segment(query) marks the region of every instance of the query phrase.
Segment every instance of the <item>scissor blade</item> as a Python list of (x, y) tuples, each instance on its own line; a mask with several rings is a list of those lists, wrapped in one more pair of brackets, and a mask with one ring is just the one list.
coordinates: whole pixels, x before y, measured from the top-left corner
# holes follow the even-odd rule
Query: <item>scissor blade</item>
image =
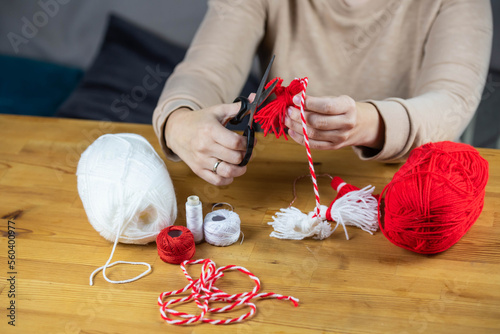
[(262, 94), (260, 100), (257, 104), (257, 108), (266, 100), (273, 91), (276, 86), (278, 82), (278, 80), (275, 80)]
[(257, 90), (255, 99), (251, 106), (250, 111), (250, 116), (248, 125), (252, 128), (254, 114), (259, 104), (258, 101), (262, 102), (261, 98), (262, 92), (264, 88), (268, 78), (270, 71), (271, 68), (275, 58), (275, 55), (273, 55), (268, 65)]

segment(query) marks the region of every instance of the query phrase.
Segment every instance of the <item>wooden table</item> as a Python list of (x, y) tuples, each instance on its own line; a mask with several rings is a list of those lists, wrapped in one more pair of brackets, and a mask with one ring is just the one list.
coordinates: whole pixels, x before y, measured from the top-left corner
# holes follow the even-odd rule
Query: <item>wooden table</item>
[[(108, 259), (112, 245), (101, 237), (90, 225), (77, 192), (75, 171), (80, 155), (96, 138), (105, 133), (131, 132), (143, 135), (160, 151), (151, 126), (141, 125), (2, 115), (0, 120), (0, 222), (2, 234), (0, 250), (0, 309), (0, 331), (12, 333), (216, 333), (321, 333), (499, 333), (500, 326), (500, 151), (483, 149), (479, 152), (490, 162), (490, 179), (487, 187), (484, 211), (466, 236), (448, 251), (431, 257), (415, 254), (393, 245), (379, 231), (373, 236), (354, 227), (347, 227), (351, 240), (346, 240), (343, 231), (339, 230), (326, 240), (280, 240), (269, 237), (272, 227), (267, 224), (276, 211), (287, 206), (292, 198), (292, 184), (295, 178), (308, 172), (305, 150), (292, 142), (259, 136), (254, 158), (246, 174), (227, 187), (215, 187), (198, 178), (182, 163), (166, 162), (176, 190), (179, 214), (176, 224), (185, 225), (184, 206), (187, 196), (197, 194), (203, 202), (205, 214), (215, 202), (230, 202), (241, 217), (245, 241), (226, 247), (217, 247), (204, 243), (197, 246), (195, 258), (211, 258), (220, 266), (234, 264), (246, 267), (262, 280), (262, 291), (296, 296), (301, 304), (295, 309), (289, 301), (257, 300), (257, 315), (241, 324), (221, 326), (205, 324), (182, 327), (168, 325), (161, 319), (157, 304), (160, 292), (183, 288), (186, 281), (178, 265), (165, 264), (158, 258), (155, 243), (145, 246), (119, 244), (114, 260), (143, 261), (153, 264), (153, 272), (136, 282), (119, 285), (109, 284), (98, 273), (93, 287), (88, 284), (89, 274)], [(378, 194), (400, 166), (360, 161), (349, 148), (335, 152), (313, 152), (317, 172), (334, 174), (357, 186), (374, 185)], [(220, 282), (220, 288), (234, 293), (251, 290), (252, 282), (242, 274), (229, 273)], [(298, 199), (294, 205), (306, 213), (315, 207), (311, 183), (304, 179), (297, 184)], [(15, 267), (8, 268), (8, 220), (15, 222)], [(143, 268), (123, 266), (109, 271), (112, 279), (124, 279), (137, 275)], [(319, 186), (323, 204), (328, 204), (335, 196), (327, 178), (319, 178)], [(8, 324), (11, 301), (15, 302), (15, 327)], [(196, 311), (192, 303), (183, 308)], [(230, 315), (245, 313), (241, 310)]]

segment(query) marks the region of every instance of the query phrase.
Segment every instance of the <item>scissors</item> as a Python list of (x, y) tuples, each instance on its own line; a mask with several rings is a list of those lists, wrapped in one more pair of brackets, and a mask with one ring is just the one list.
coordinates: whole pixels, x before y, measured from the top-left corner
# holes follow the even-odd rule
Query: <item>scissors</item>
[(238, 166), (246, 166), (252, 154), (254, 145), (254, 120), (253, 122), (254, 115), (257, 109), (269, 96), (273, 91), (277, 83), (276, 79), (265, 91), (264, 88), (271, 68), (274, 61), (275, 56), (273, 55), (262, 78), (257, 90), (255, 98), (251, 104), (247, 97), (241, 96), (237, 97), (232, 103), (240, 102), (241, 104), (240, 108), (236, 116), (228, 122), (232, 124), (240, 124), (246, 115), (250, 114), (248, 125), (244, 131), (243, 136), (247, 137), (247, 148), (243, 159)]

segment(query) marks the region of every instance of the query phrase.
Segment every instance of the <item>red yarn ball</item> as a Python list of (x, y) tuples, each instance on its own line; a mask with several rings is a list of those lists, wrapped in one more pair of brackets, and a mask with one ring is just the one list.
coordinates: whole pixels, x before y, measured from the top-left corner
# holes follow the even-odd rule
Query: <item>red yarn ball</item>
[[(426, 144), (417, 148), (412, 151), (407, 161), (394, 176), (392, 180), (383, 190), (379, 202), (379, 226), (383, 233), (393, 244), (412, 251), (423, 254), (435, 254), (446, 250), (462, 238), (480, 215), (484, 204), (485, 188), (488, 178), (488, 162), (480, 156), (476, 149), (469, 145), (444, 141)], [(382, 198), (385, 206), (383, 221), (381, 215), (381, 208)]]
[(186, 260), (188, 260), (192, 258), (195, 252), (195, 246), (194, 237), (191, 231), (187, 227), (181, 226), (176, 226), (172, 225), (162, 230), (158, 235), (156, 240), (158, 253), (161, 259), (165, 262), (173, 264), (179, 264)]

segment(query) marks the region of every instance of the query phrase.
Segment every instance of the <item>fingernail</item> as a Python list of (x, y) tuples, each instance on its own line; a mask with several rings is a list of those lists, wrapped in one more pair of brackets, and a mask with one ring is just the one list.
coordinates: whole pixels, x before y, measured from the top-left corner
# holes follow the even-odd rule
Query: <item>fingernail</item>
[(301, 99), (300, 95), (295, 95), (293, 98), (293, 103), (298, 106), (300, 106)]
[(292, 107), (288, 107), (287, 109), (287, 113), (289, 117), (291, 117), (292, 111)]

